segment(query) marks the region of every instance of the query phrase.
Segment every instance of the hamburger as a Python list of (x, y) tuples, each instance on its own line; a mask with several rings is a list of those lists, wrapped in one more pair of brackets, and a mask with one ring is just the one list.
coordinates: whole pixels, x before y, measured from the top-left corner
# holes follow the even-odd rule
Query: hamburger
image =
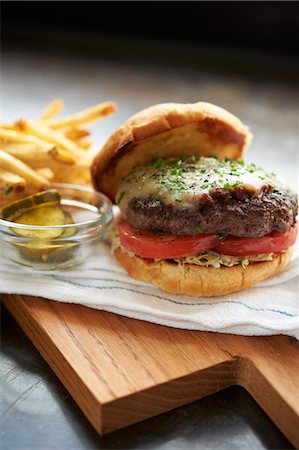
[(296, 216), (298, 211), (297, 197), (282, 179), (252, 163), (247, 165), (244, 161), (244, 156), (252, 137), (248, 128), (236, 117), (224, 109), (208, 103), (200, 102), (193, 104), (180, 104), (170, 103), (154, 105), (136, 114), (114, 131), (93, 161), (91, 170), (94, 187), (103, 192), (120, 208), (122, 217), (117, 226), (117, 233), (113, 243), (114, 252), (121, 264), (132, 277), (151, 283), (168, 292), (197, 296), (218, 296), (245, 289), (281, 271), (290, 260), (291, 248), (295, 242), (297, 234)]

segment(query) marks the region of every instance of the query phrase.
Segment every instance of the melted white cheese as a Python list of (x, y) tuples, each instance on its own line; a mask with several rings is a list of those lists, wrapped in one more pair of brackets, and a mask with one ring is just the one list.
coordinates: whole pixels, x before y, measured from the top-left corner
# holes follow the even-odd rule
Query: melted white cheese
[(164, 205), (175, 204), (179, 207), (189, 207), (203, 195), (207, 195), (216, 188), (230, 190), (241, 187), (249, 191), (250, 195), (258, 196), (261, 191), (270, 185), (274, 190), (280, 188), (289, 189), (286, 184), (273, 173), (269, 173), (253, 164), (245, 165), (243, 161), (230, 160), (226, 161), (220, 161), (215, 158), (195, 157), (191, 157), (184, 159), (174, 159), (158, 160), (146, 166), (135, 166), (122, 181), (119, 187), (116, 199), (121, 209), (125, 210), (129, 201), (133, 198), (152, 198), (158, 205), (161, 201)]

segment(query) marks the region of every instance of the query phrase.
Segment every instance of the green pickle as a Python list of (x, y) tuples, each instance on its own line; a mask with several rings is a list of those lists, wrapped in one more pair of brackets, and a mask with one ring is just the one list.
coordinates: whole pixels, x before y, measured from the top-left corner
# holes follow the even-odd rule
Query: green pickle
[[(15, 243), (24, 262), (28, 261), (39, 266), (52, 267), (65, 263), (69, 263), (75, 257), (79, 244), (75, 241), (70, 241), (69, 238), (77, 233), (77, 226), (72, 227), (38, 230), (27, 228), (16, 228), (12, 227), (13, 232), (17, 235), (28, 239), (28, 241)], [(49, 190), (30, 196), (8, 205), (0, 211), (0, 217), (13, 222), (30, 226), (49, 226), (70, 225), (74, 223), (70, 214), (59, 207), (60, 203), (60, 196), (58, 192), (54, 190)]]
[[(53, 206), (40, 206), (39, 208), (35, 208), (24, 213), (18, 216), (14, 221), (16, 223), (28, 225), (39, 226), (56, 226), (64, 224), (64, 212), (57, 207)], [(23, 229), (19, 228), (13, 228), (13, 231), (17, 234), (24, 237), (32, 239), (54, 239), (61, 236), (64, 230), (59, 228), (55, 229), (36, 230), (27, 228)]]
[(35, 264), (46, 264), (50, 266), (55, 266), (59, 264), (67, 263), (74, 259), (77, 251), (78, 243), (75, 242), (61, 243), (54, 244), (53, 242), (41, 241), (31, 241), (25, 244), (24, 243), (18, 244), (21, 255), (23, 259)]
[(60, 195), (54, 188), (49, 190), (40, 192), (26, 197), (11, 203), (4, 207), (0, 212), (0, 218), (9, 221), (14, 221), (15, 218), (35, 208), (43, 206), (54, 206), (60, 204)]
[[(77, 230), (77, 228), (75, 227), (68, 227), (70, 228), (65, 228), (63, 232), (60, 237), (61, 238), (67, 238), (72, 236), (76, 234)], [(72, 218), (70, 214), (68, 212), (64, 211), (63, 210), (64, 218), (64, 223), (65, 225), (74, 223)]]

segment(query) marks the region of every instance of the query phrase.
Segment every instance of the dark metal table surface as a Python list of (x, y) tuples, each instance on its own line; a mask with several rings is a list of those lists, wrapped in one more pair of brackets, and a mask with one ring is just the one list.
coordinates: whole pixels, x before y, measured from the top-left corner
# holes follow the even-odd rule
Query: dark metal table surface
[[(168, 101), (190, 102), (200, 100), (213, 102), (229, 109), (249, 125), (256, 137), (248, 159), (278, 172), (294, 186), (297, 180), (297, 172), (295, 167), (297, 138), (296, 133), (297, 95), (292, 76), (292, 63), (282, 57), (278, 65), (275, 58), (266, 58), (261, 54), (250, 55), (212, 49), (165, 45), (141, 44), (135, 40), (120, 41), (92, 36), (79, 40), (72, 36), (36, 34), (27, 30), (27, 47), (21, 39), (19, 30), (15, 30), (11, 45), (4, 46), (2, 70), (3, 76), (3, 119), (8, 120), (22, 115), (35, 117), (53, 97), (62, 96), (66, 102), (67, 112), (75, 111), (97, 102), (112, 99), (119, 104), (119, 111), (100, 125), (99, 145), (112, 129), (137, 110), (157, 102)], [(28, 449), (143, 449), (150, 448), (167, 450), (174, 449), (284, 449), (293, 448), (290, 444), (244, 389), (235, 387), (157, 417), (116, 432), (101, 438), (93, 429), (69, 395), (10, 315), (2, 307), (1, 410), (1, 450)], [(277, 70), (284, 65), (285, 71)]]

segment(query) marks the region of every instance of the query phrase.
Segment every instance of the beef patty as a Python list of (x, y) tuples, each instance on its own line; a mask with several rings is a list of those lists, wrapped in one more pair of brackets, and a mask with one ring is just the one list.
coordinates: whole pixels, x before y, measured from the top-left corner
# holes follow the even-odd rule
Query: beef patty
[(241, 188), (236, 188), (232, 190), (216, 189), (207, 195), (203, 195), (192, 206), (188, 206), (165, 204), (156, 198), (131, 198), (123, 214), (124, 218), (133, 226), (140, 229), (163, 232), (178, 235), (193, 235), (210, 232), (241, 237), (261, 237), (274, 231), (286, 232), (295, 222), (298, 211), (298, 204), (296, 196), (288, 190), (265, 190), (258, 196), (253, 195)]

